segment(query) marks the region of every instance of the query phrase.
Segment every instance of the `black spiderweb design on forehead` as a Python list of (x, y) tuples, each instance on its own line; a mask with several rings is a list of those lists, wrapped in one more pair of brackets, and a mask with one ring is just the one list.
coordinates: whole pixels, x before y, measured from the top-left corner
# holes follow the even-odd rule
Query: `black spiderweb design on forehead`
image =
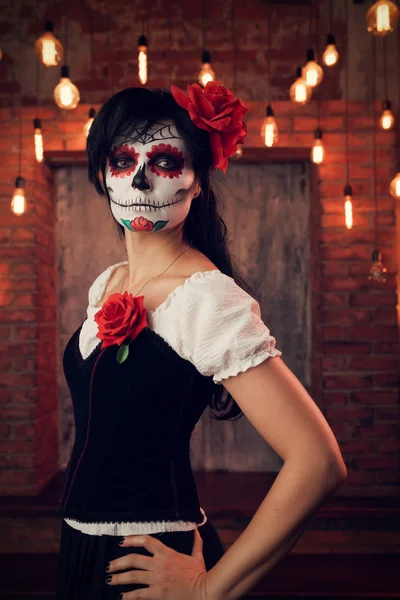
[(127, 142), (139, 142), (145, 144), (168, 139), (181, 139), (181, 138), (173, 134), (171, 129), (172, 127), (171, 125), (162, 126), (150, 134), (145, 128), (136, 130), (137, 134), (133, 136), (128, 136), (126, 139)]

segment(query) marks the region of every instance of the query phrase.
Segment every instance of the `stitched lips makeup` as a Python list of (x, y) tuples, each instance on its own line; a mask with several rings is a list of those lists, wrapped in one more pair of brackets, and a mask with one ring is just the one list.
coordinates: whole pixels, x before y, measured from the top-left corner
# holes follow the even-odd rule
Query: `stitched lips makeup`
[(130, 231), (153, 232), (173, 227), (185, 219), (190, 209), (195, 176), (190, 155), (183, 140), (171, 121), (162, 121), (146, 131), (135, 129), (129, 136), (116, 138), (107, 159), (106, 174), (106, 183), (111, 202), (111, 208), (114, 218)]

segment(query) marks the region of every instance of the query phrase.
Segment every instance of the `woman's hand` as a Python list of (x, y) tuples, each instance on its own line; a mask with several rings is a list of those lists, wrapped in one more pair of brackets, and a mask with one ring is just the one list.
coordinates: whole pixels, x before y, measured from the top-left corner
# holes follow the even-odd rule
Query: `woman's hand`
[(206, 569), (203, 554), (203, 542), (199, 532), (196, 527), (192, 552), (188, 555), (175, 551), (150, 535), (127, 535), (121, 547), (134, 546), (141, 546), (154, 555), (150, 557), (140, 554), (132, 553), (111, 561), (107, 574), (126, 569), (136, 569), (113, 575), (109, 585), (134, 583), (150, 586), (122, 594), (123, 600), (161, 600), (214, 600), (207, 594), (206, 585)]

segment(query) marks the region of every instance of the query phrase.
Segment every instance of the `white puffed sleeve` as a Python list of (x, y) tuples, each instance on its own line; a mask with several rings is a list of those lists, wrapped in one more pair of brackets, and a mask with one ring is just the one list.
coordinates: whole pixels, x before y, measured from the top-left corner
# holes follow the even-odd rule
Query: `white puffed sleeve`
[(275, 338), (271, 336), (268, 328), (261, 319), (259, 303), (239, 286), (235, 283), (234, 279), (217, 270), (195, 273), (169, 295), (166, 300), (152, 315), (152, 322), (155, 330), (162, 335), (178, 354), (192, 363), (200, 373), (206, 376), (213, 376), (214, 383), (220, 384), (222, 380), (239, 373), (259, 364), (269, 357), (281, 356), (282, 352), (275, 348)]

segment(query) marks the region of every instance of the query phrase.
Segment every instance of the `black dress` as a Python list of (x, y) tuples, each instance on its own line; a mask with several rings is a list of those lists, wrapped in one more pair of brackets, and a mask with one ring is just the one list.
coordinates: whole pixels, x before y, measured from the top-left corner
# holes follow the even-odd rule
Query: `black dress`
[[(96, 535), (97, 524), (145, 523), (167, 521), (175, 525), (179, 520), (197, 526), (203, 540), (203, 551), (206, 569), (211, 569), (225, 552), (218, 535), (209, 519), (204, 523), (190, 461), (190, 440), (193, 429), (212, 398), (216, 383), (282, 353), (275, 348), (275, 340), (261, 319), (259, 304), (235, 283), (233, 279), (218, 271), (198, 272), (173, 291), (156, 311), (149, 311), (149, 323), (130, 344), (128, 358), (120, 364), (116, 360), (118, 344), (102, 348), (101, 342), (86, 346), (82, 356), (81, 331), (84, 327), (89, 340), (96, 328), (93, 317), (110, 273), (110, 267), (95, 280), (89, 291), (88, 317), (70, 338), (64, 350), (63, 365), (74, 408), (75, 441), (66, 472), (64, 487), (58, 503), (62, 524), (57, 589), (57, 600), (98, 600), (118, 598), (119, 594), (147, 586), (143, 584), (107, 585), (105, 567), (109, 561), (132, 552), (148, 554), (144, 547), (119, 547), (120, 535)], [(194, 533), (192, 529), (188, 531), (161, 531), (151, 534), (175, 550), (188, 555), (192, 552)], [(67, 523), (65, 519), (93, 525), (95, 533), (85, 533)]]

